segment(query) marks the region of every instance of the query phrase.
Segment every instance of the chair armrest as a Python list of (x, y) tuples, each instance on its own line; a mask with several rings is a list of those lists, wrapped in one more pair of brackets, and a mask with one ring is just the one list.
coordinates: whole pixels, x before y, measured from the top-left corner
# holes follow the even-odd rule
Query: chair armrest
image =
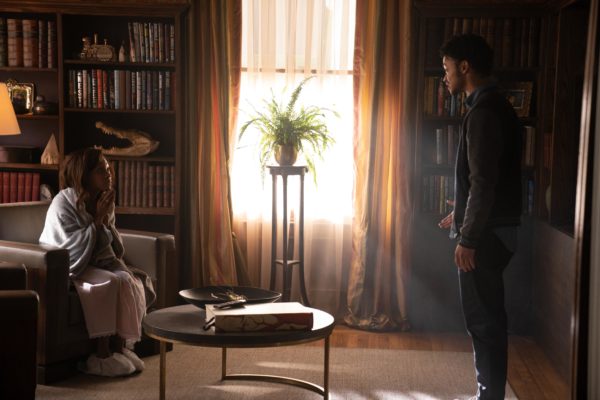
[(0, 290), (22, 290), (26, 289), (27, 285), (27, 272), (25, 267), (23, 264), (0, 262)]
[(155, 305), (157, 308), (161, 308), (177, 304), (178, 273), (174, 235), (168, 234), (129, 230), (119, 230), (124, 246), (125, 251), (124, 258), (127, 264), (145, 271), (152, 278), (156, 285), (157, 299)]
[(27, 289), (37, 292), (40, 304), (45, 305), (39, 309), (38, 326), (45, 327), (47, 323), (51, 323), (56, 329), (39, 330), (46, 333), (38, 338), (38, 348), (45, 349), (45, 343), (58, 343), (62, 333), (58, 327), (68, 326), (68, 313), (63, 310), (68, 310), (69, 268), (69, 258), (68, 251), (51, 246), (36, 244), (13, 242), (0, 240), (0, 260), (15, 263), (24, 264), (27, 269)]
[(36, 293), (29, 290), (0, 290), (0, 341), (2, 345), (0, 361), (0, 371), (3, 383), (0, 387), (0, 398), (13, 399), (35, 399), (36, 371), (37, 331), (37, 323), (39, 299)]

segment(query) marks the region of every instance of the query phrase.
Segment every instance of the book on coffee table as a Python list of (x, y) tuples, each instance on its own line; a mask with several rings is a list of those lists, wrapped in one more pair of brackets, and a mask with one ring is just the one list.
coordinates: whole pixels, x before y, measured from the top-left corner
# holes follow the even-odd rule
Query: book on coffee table
[(246, 305), (240, 308), (226, 309), (217, 309), (216, 305), (206, 304), (206, 322), (211, 324), (214, 317), (215, 332), (257, 332), (280, 331), (302, 331), (311, 330), (313, 326), (313, 314), (310, 308), (308, 308), (297, 302), (279, 302), (275, 303), (267, 303)]

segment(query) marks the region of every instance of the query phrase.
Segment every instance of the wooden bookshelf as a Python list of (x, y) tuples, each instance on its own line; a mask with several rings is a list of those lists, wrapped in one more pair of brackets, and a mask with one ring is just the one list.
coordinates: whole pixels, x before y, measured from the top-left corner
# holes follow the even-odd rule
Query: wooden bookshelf
[[(20, 83), (34, 83), (36, 95), (40, 94), (58, 105), (58, 115), (21, 115), (17, 117), (22, 131), (21, 135), (0, 137), (0, 146), (36, 146), (41, 153), (53, 133), (56, 139), (61, 159), (78, 148), (99, 145), (104, 147), (127, 146), (127, 142), (102, 134), (95, 126), (95, 121), (101, 121), (110, 126), (121, 130), (136, 129), (147, 133), (160, 143), (156, 151), (144, 157), (106, 157), (116, 164), (134, 161), (140, 165), (163, 166), (169, 173), (162, 183), (171, 190), (164, 197), (169, 202), (151, 207), (146, 204), (117, 204), (117, 223), (118, 227), (143, 229), (145, 225), (154, 230), (164, 226), (163, 232), (174, 232), (177, 224), (177, 192), (179, 178), (170, 172), (178, 171), (179, 149), (182, 125), (182, 108), (180, 103), (182, 88), (182, 35), (183, 17), (188, 5), (186, 1), (172, 1), (167, 4), (147, 1), (135, 2), (113, 2), (102, 4), (79, 2), (67, 5), (59, 1), (23, 1), (4, 1), (0, 16), (0, 81), (12, 79)], [(38, 47), (29, 46), (39, 58), (30, 66), (8, 64), (7, 27), (7, 19), (17, 20), (17, 27), (25, 20), (37, 21), (38, 30), (34, 40)], [(73, 75), (82, 70), (98, 70), (113, 74), (102, 88), (103, 108), (72, 107), (73, 96), (81, 95), (73, 85)], [(122, 85), (117, 88), (113, 82), (117, 82), (117, 70), (125, 75), (142, 74), (152, 75), (138, 96), (143, 96), (143, 107), (139, 109), (122, 109), (125, 98)], [(5, 163), (0, 165), (1, 171), (40, 171), (42, 184), (50, 185), (55, 193), (59, 188), (59, 166), (37, 164)], [(83, 36), (93, 37), (97, 32), (100, 45), (106, 39), (115, 49), (115, 60), (80, 59)], [(127, 189), (118, 170), (113, 182), (122, 185), (116, 190), (127, 191), (134, 197), (157, 196), (148, 192), (141, 196), (140, 190), (150, 191), (150, 183), (139, 185), (142, 176), (130, 176)], [(117, 61), (118, 53), (122, 43), (126, 51), (126, 61)], [(55, 57), (51, 65), (41, 59), (49, 52)], [(137, 88), (132, 85), (126, 88), (128, 93)], [(167, 90), (171, 104), (166, 108)], [(117, 107), (115, 97), (119, 97), (121, 108)], [(169, 85), (162, 79), (168, 76)], [(144, 28), (153, 36), (145, 35)], [(50, 29), (51, 24), (54, 28), (54, 36)], [(140, 30), (133, 32), (134, 25)]]
[[(455, 242), (448, 238), (448, 231), (438, 228), (437, 223), (453, 209), (445, 202), (454, 198), (454, 166), (459, 127), (466, 108), (463, 104), (464, 97), (452, 99), (445, 88), (439, 86), (444, 73), (439, 55), (440, 46), (455, 33), (476, 33), (484, 37), (495, 51), (493, 75), (501, 90), (513, 87), (516, 82), (531, 82), (532, 90), (528, 113), (519, 117), (522, 123), (535, 129), (534, 147), (540, 143), (539, 92), (543, 70), (541, 61), (545, 9), (541, 6), (518, 9), (511, 5), (473, 5), (469, 3), (417, 1), (415, 11), (417, 46), (414, 79), (417, 84), (414, 147), (414, 179), (413, 258), (412, 267), (414, 284), (410, 302), (411, 323), (418, 330), (464, 330), (459, 299), (456, 269), (452, 264)], [(523, 162), (523, 207), (525, 220), (535, 213), (535, 193), (527, 193), (536, 186), (538, 177), (535, 165), (536, 148), (528, 147), (530, 158)], [(519, 323), (521, 314), (517, 313), (517, 317), (509, 321), (510, 328), (522, 332), (528, 328)], [(518, 300), (508, 296), (508, 309), (513, 311)], [(511, 37), (503, 30), (510, 26)], [(519, 39), (515, 40), (517, 27), (519, 27)], [(525, 26), (527, 34), (523, 38), (521, 34)]]

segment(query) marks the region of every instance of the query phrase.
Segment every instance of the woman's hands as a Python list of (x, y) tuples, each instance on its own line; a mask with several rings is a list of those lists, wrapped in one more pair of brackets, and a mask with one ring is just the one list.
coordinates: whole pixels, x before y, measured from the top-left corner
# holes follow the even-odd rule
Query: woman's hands
[(110, 214), (114, 209), (115, 195), (115, 190), (111, 189), (101, 193), (97, 201), (96, 208), (95, 219), (95, 223), (97, 227), (108, 223), (108, 218)]

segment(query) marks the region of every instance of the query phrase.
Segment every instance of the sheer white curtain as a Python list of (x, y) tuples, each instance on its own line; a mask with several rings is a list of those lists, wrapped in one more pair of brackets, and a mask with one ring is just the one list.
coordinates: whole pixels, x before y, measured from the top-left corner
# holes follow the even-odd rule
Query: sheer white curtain
[[(327, 123), (336, 143), (325, 153), (323, 161), (316, 159), (316, 186), (311, 175), (305, 177), (305, 278), (310, 304), (336, 314), (339, 310), (343, 276), (343, 265), (348, 265), (351, 253), (350, 221), (352, 213), (353, 164), (353, 107), (352, 76), (355, 0), (243, 0), (242, 66), (241, 89), (239, 106), (238, 127), (249, 118), (255, 107), (260, 110), (263, 99), (271, 96), (271, 91), (284, 101), (288, 101), (290, 93), (304, 77), (315, 75), (305, 86), (299, 100), (299, 104), (312, 104), (335, 109), (341, 117), (328, 116)], [(250, 275), (254, 284), (268, 288), (270, 276), (272, 178), (266, 171), (263, 182), (259, 165), (257, 146), (259, 136), (257, 131), (247, 131), (241, 141), (234, 144), (231, 171), (234, 229), (246, 251)], [(288, 205), (298, 220), (299, 182), (297, 177), (289, 177), (288, 182)], [(278, 185), (279, 217), (278, 234), (281, 236), (282, 186), (280, 180)], [(299, 300), (297, 270), (293, 277), (292, 300)], [(278, 266), (277, 289), (282, 290), (282, 271)], [(296, 165), (303, 165), (301, 154)], [(297, 240), (294, 255), (298, 257)], [(281, 252), (281, 237), (277, 252)]]

